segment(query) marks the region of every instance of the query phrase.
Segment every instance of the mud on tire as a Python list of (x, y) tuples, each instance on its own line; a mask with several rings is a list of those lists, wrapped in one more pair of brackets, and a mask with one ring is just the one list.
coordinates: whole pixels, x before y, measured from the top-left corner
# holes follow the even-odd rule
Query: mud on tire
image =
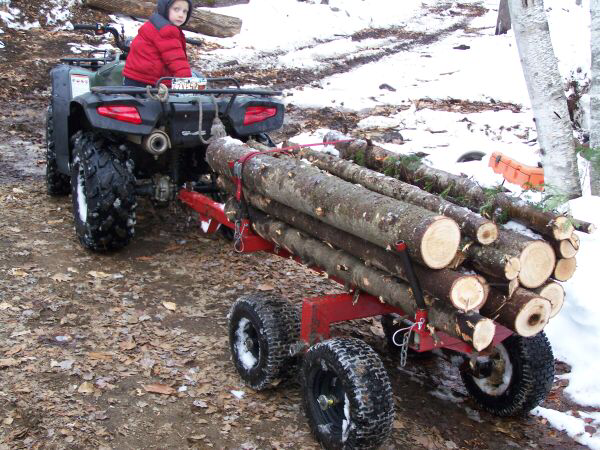
[(304, 358), (302, 370), (304, 407), (312, 432), (326, 449), (369, 449), (378, 447), (390, 434), (394, 416), (394, 409), (391, 385), (386, 371), (378, 355), (363, 341), (353, 338), (334, 338), (317, 344), (309, 349)]
[(136, 200), (135, 195), (135, 180), (131, 170), (131, 163), (127, 158), (127, 153), (116, 144), (101, 136), (92, 132), (78, 132), (74, 137), (74, 153), (71, 168), (71, 179), (73, 210), (76, 234), (82, 245), (91, 250), (102, 251), (119, 249), (128, 244), (134, 234)]
[(524, 414), (537, 406), (545, 399), (551, 388), (554, 377), (554, 359), (551, 348), (545, 333), (541, 332), (534, 336), (526, 338), (514, 334), (496, 346), (496, 354), (490, 356), (509, 360), (503, 362), (505, 369), (501, 374), (501, 378), (494, 382), (493, 375), (476, 377), (467, 363), (461, 367), (461, 376), (468, 392), (481, 407), (487, 411), (499, 416), (510, 416)]
[(298, 313), (294, 307), (284, 299), (272, 294), (255, 293), (240, 297), (233, 305), (229, 313), (229, 339), (231, 355), (236, 370), (245, 383), (254, 390), (262, 390), (268, 387), (276, 380), (286, 377), (290, 372), (295, 360), (290, 354), (290, 348), (298, 339), (300, 327)]
[(59, 172), (56, 159), (56, 152), (54, 134), (54, 129), (53, 110), (51, 105), (47, 108), (46, 121), (46, 180), (47, 192), (49, 195), (56, 196), (68, 195), (71, 190), (69, 176)]

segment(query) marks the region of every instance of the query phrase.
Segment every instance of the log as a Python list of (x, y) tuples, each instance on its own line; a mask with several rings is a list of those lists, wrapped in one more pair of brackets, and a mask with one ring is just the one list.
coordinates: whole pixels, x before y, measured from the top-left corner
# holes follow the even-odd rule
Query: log
[(553, 277), (554, 278), (559, 281), (566, 281), (572, 278), (575, 272), (576, 268), (576, 258), (563, 258), (559, 259), (556, 263), (556, 267), (554, 268)]
[(495, 224), (466, 208), (458, 206), (444, 199), (438, 195), (431, 194), (413, 185), (385, 175), (326, 153), (317, 151), (304, 147), (294, 152), (297, 157), (306, 159), (321, 169), (350, 182), (360, 184), (368, 189), (390, 197), (416, 205), (451, 218), (456, 221), (463, 232), (485, 246), (496, 240), (498, 231)]
[[(351, 143), (345, 142), (335, 144), (336, 149), (340, 152), (340, 158), (353, 160), (364, 166), (377, 171), (390, 174), (396, 178), (437, 194), (444, 192), (454, 203), (468, 208), (475, 212), (480, 212), (484, 205), (489, 212), (496, 211), (524, 224), (530, 228), (545, 236), (558, 240), (569, 238), (574, 230), (573, 220), (567, 217), (550, 212), (541, 210), (526, 202), (503, 193), (487, 194), (485, 190), (475, 182), (465, 177), (451, 174), (442, 170), (433, 168), (422, 163), (416, 157), (399, 155), (379, 147), (370, 145), (365, 140), (356, 140)], [(347, 137), (337, 132), (327, 133), (324, 139), (328, 141), (342, 139)]]
[[(241, 30), (242, 21), (238, 18), (194, 8), (189, 20), (182, 28), (185, 30), (215, 37), (230, 37), (238, 34)], [(156, 2), (125, 0), (84, 0), (84, 4), (89, 7), (103, 10), (112, 13), (122, 14), (147, 19), (156, 11)]]
[(552, 275), (556, 261), (556, 257), (553, 249), (546, 241), (533, 239), (508, 229), (500, 228), (497, 241), (493, 245), (508, 255), (518, 257), (520, 262), (520, 270), (518, 276), (520, 284), (527, 288), (535, 288), (540, 286)]
[(521, 263), (519, 258), (508, 254), (492, 246), (484, 246), (476, 244), (472, 242), (463, 242), (460, 252), (457, 255), (457, 261), (451, 266), (455, 268), (462, 264), (465, 259), (468, 259), (475, 268), (479, 271), (492, 276), (510, 281), (518, 278), (521, 267)]
[(594, 233), (596, 229), (595, 225), (591, 223), (576, 219), (571, 219), (572, 222), (575, 229), (575, 230), (589, 234)]
[[(391, 251), (387, 251), (362, 239), (323, 223), (305, 214), (301, 213), (261, 195), (244, 190), (244, 198), (249, 204), (267, 214), (271, 217), (282, 221), (307, 234), (346, 252), (351, 255), (364, 261), (367, 266), (376, 268), (396, 276), (405, 281), (409, 280), (397, 255)], [(486, 299), (488, 291), (485, 280), (475, 275), (468, 275), (447, 269), (433, 270), (414, 264), (414, 271), (423, 291), (431, 296), (452, 304), (459, 310), (467, 311), (481, 308)], [(236, 191), (234, 185), (221, 177), (217, 180), (221, 189), (231, 193)], [(225, 212), (230, 218), (229, 211), (234, 212), (232, 219), (238, 212), (238, 204), (232, 206), (228, 201), (225, 208)]]
[(570, 238), (559, 241), (555, 241), (552, 243), (555, 251), (558, 257), (563, 258), (571, 258), (575, 256), (578, 252), (580, 244), (580, 240), (577, 234), (574, 232)]
[[(321, 241), (310, 237), (290, 226), (257, 212), (252, 222), (253, 228), (261, 237), (275, 243), (292, 254), (321, 268), (328, 274), (336, 277), (351, 285), (378, 298), (382, 301), (398, 307), (408, 314), (415, 314), (416, 304), (410, 289), (406, 284), (398, 282), (391, 276), (377, 269), (368, 267), (359, 260), (340, 250), (333, 249)], [(463, 313), (444, 302), (428, 299), (429, 323), (436, 329), (463, 340), (472, 345), (476, 351), (482, 350), (490, 345), (495, 333), (495, 325), (491, 320), (473, 312)]]
[(548, 322), (551, 312), (551, 308), (550, 301), (535, 293), (519, 287), (510, 298), (495, 289), (491, 289), (485, 305), (480, 311), (481, 314), (492, 319), (524, 337), (530, 337), (540, 332)]
[[(289, 158), (278, 159), (269, 155), (259, 154), (246, 161), (242, 170), (243, 185), (251, 191), (264, 195), (298, 211), (309, 215), (325, 223), (364, 239), (383, 248), (392, 247), (402, 239), (408, 247), (411, 258), (431, 268), (443, 268), (451, 262), (456, 252), (460, 239), (460, 229), (454, 221), (416, 206), (390, 198), (324, 173), (311, 165)], [(223, 138), (210, 144), (206, 153), (206, 160), (214, 171), (226, 177), (231, 177), (230, 161), (237, 161), (253, 150), (233, 138)]]
[(550, 281), (544, 285), (538, 288), (531, 290), (534, 292), (549, 300), (551, 305), (551, 309), (550, 318), (555, 317), (563, 307), (565, 296), (564, 288), (558, 283), (554, 281)]

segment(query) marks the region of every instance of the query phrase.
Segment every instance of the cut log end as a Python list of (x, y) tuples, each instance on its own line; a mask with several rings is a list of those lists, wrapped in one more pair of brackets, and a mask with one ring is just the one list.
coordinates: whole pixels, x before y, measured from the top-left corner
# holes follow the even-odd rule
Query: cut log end
[(455, 257), (460, 241), (460, 230), (457, 224), (452, 220), (448, 218), (440, 216), (430, 224), (423, 236), (421, 244), (421, 256), (425, 264), (429, 267), (435, 269), (440, 269), (449, 265)]
[(521, 269), (521, 265), (520, 260), (516, 257), (507, 257), (505, 266), (504, 271), (505, 278), (510, 281), (518, 278)]
[(479, 320), (475, 327), (473, 333), (473, 340), (472, 345), (475, 350), (480, 351), (488, 347), (492, 343), (495, 333), (495, 325), (493, 321), (489, 319)]
[(556, 247), (558, 255), (562, 258), (573, 258), (578, 253), (580, 242), (579, 237), (574, 232), (571, 237), (567, 239), (562, 240), (557, 243)]
[(476, 309), (479, 309), (486, 299), (486, 291), (481, 281), (475, 276), (466, 276), (460, 278), (454, 283), (450, 298), (454, 306), (459, 310), (468, 311)]
[(535, 290), (536, 293), (549, 300), (551, 307), (550, 319), (551, 318), (555, 317), (562, 308), (563, 304), (564, 304), (565, 294), (563, 287), (559, 283), (553, 282), (549, 282), (548, 284)]
[(563, 216), (559, 216), (553, 221), (552, 226), (552, 233), (553, 237), (557, 240), (562, 240), (567, 239), (573, 234), (574, 228), (572, 220), (567, 217)]
[(479, 243), (483, 245), (488, 245), (492, 243), (497, 239), (498, 235), (498, 229), (496, 225), (492, 222), (487, 222), (479, 227), (477, 231), (476, 238)]
[(566, 258), (557, 260), (556, 266), (554, 270), (554, 278), (560, 281), (566, 281), (570, 279), (574, 275), (576, 267), (576, 258)]
[(531, 242), (522, 252), (520, 256), (521, 269), (519, 273), (519, 280), (522, 286), (529, 288), (536, 288), (540, 286), (552, 275), (556, 261), (556, 257), (553, 248), (547, 242), (539, 240)]
[(515, 321), (515, 331), (520, 335), (524, 337), (531, 337), (543, 330), (549, 320), (551, 312), (551, 305), (549, 300), (539, 297), (540, 298), (535, 298), (528, 302), (526, 304), (517, 315)]

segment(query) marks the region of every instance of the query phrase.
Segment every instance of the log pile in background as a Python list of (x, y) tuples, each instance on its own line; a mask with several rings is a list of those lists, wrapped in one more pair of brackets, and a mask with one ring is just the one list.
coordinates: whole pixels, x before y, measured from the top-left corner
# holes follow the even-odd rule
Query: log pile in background
[[(358, 159), (369, 167), (361, 167), (346, 160), (301, 148), (292, 155), (259, 154), (245, 162), (242, 172), (244, 198), (256, 232), (302, 259), (306, 264), (323, 268), (326, 272), (412, 314), (416, 309), (416, 302), (405, 282), (407, 277), (393, 246), (399, 239), (406, 242), (429, 307), (429, 325), (472, 344), (478, 351), (489, 345), (494, 334), (493, 320), (524, 336), (537, 334), (560, 309), (564, 301), (564, 292), (560, 284), (549, 279), (559, 271), (561, 279), (567, 277), (579, 245), (570, 222), (559, 216), (543, 213), (548, 220), (543, 227), (537, 214), (535, 230), (545, 229), (546, 239), (534, 239), (496, 225), (475, 212), (476, 199), (481, 197), (474, 182), (470, 187), (461, 179), (462, 197), (470, 200), (457, 205), (452, 194), (445, 199), (419, 189), (418, 180), (407, 177), (400, 180), (377, 173), (387, 168), (385, 150), (370, 151), (371, 145), (360, 142), (339, 145), (340, 154), (349, 159)], [(229, 137), (212, 143), (207, 150), (207, 161), (219, 175), (221, 189), (234, 192), (230, 163), (255, 150)], [(240, 211), (233, 202), (227, 205), (226, 212), (235, 215)], [(453, 184), (446, 184), (443, 189), (451, 193), (457, 192)], [(360, 157), (351, 149), (361, 149)], [(556, 257), (555, 248), (563, 252)]]

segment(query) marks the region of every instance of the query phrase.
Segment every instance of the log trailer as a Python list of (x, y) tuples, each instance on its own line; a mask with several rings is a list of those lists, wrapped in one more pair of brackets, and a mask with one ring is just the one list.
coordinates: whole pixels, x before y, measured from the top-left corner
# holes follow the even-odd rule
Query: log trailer
[(400, 284), (417, 304), (416, 311), (411, 311), (383, 302), (381, 298), (367, 293), (346, 276), (345, 259), (339, 258), (337, 267), (321, 267), (313, 262), (310, 251), (336, 251), (321, 242), (293, 252), (277, 238), (289, 231), (298, 235), (298, 230), (271, 218), (244, 201), (240, 170), (249, 157), (229, 162), (235, 187), (229, 191), (235, 194), (225, 206), (190, 187), (179, 191), (179, 199), (197, 213), (200, 219), (209, 225), (203, 229), (212, 234), (222, 227), (233, 233), (234, 249), (242, 253), (266, 252), (304, 264), (349, 288), (347, 293), (303, 299), (301, 314), (289, 302), (277, 295), (257, 293), (242, 296), (232, 306), (228, 317), (230, 351), (235, 368), (242, 380), (252, 389), (262, 390), (300, 367), (304, 408), (312, 431), (324, 448), (377, 448), (391, 433), (394, 416), (394, 406), (390, 380), (379, 356), (368, 344), (356, 338), (331, 336), (331, 324), (357, 319), (380, 316), (389, 349), (400, 355), (400, 363), (404, 365), (408, 353), (422, 354), (439, 348), (464, 355), (460, 372), (467, 391), (483, 409), (500, 416), (523, 414), (540, 404), (549, 392), (554, 379), (554, 360), (550, 344), (542, 331), (531, 337), (522, 337), (496, 322), (482, 342), (466, 342), (430, 325), (432, 312), (425, 300), (405, 243), (400, 240), (392, 250), (401, 262), (408, 281)]

